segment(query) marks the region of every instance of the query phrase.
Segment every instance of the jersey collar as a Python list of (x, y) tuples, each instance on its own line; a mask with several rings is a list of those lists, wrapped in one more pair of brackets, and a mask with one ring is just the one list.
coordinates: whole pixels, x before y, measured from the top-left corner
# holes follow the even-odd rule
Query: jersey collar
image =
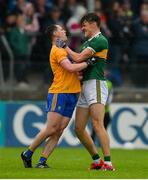
[(95, 37), (101, 34), (100, 30), (99, 32), (94, 35), (94, 36), (87, 40), (89, 41), (93, 39)]

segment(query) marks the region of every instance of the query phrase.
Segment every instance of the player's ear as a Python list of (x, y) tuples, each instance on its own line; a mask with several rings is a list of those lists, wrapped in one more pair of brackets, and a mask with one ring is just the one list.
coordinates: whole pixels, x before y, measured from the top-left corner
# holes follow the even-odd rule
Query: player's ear
[(58, 36), (58, 32), (56, 31), (54, 31), (53, 34), (53, 36)]

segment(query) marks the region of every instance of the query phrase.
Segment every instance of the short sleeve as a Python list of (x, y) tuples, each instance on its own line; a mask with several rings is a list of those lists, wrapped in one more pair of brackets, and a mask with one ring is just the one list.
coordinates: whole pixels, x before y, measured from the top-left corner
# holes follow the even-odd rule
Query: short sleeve
[(56, 53), (56, 59), (58, 63), (59, 63), (63, 60), (67, 58), (67, 52), (62, 48), (57, 48)]
[(108, 44), (107, 40), (103, 39), (95, 39), (91, 41), (90, 42), (88, 48), (92, 49), (94, 52), (99, 52), (105, 49), (108, 49)]

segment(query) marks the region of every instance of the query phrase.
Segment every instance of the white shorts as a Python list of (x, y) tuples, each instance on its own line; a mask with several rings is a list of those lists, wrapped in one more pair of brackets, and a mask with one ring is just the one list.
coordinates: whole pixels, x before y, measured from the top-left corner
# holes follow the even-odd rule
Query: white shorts
[(88, 108), (91, 105), (95, 103), (105, 104), (103, 105), (105, 105), (108, 97), (108, 89), (106, 81), (99, 80), (93, 79), (92, 80), (84, 81), (82, 87), (82, 88), (78, 101), (77, 106), (82, 107)]

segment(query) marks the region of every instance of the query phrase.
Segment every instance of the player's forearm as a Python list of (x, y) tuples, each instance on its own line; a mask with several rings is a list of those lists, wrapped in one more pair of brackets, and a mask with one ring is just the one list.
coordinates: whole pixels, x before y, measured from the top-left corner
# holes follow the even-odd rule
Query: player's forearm
[(84, 69), (88, 66), (86, 62), (81, 62), (83, 63), (75, 64), (71, 64), (71, 67), (69, 67), (69, 71), (72, 72), (76, 72), (80, 71)]
[(81, 57), (81, 53), (77, 53), (72, 50), (67, 46), (65, 49), (72, 59), (76, 62), (81, 62), (85, 60), (85, 58)]
[(82, 62), (93, 56), (94, 52), (95, 51), (91, 51), (93, 50), (89, 48), (85, 48), (81, 53), (77, 53), (70, 49), (66, 44), (66, 42), (65, 42), (61, 39), (57, 39), (56, 45), (58, 46), (56, 47), (63, 48), (64, 48), (69, 55), (73, 60), (74, 61), (78, 63)]

